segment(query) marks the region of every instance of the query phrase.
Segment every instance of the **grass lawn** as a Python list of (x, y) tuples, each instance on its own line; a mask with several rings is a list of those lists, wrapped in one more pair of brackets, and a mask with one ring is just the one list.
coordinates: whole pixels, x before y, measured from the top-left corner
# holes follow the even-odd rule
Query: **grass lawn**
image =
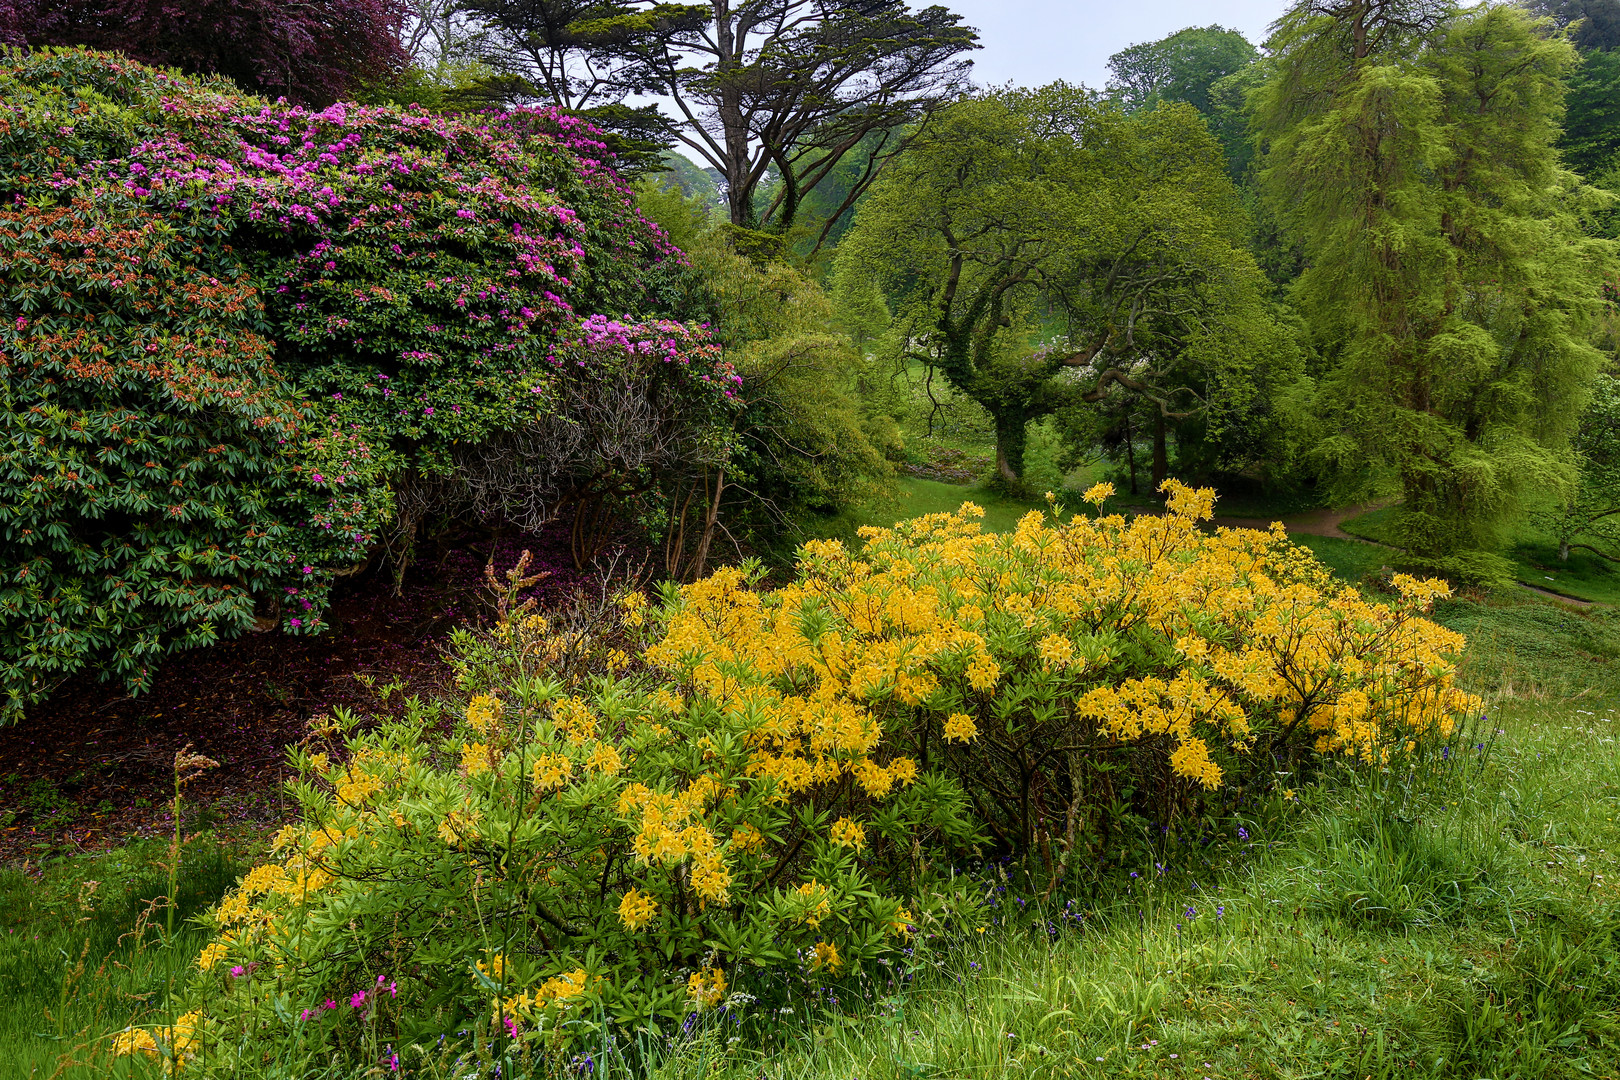
[(1368, 574), (1375, 574), (1390, 562), (1390, 552), (1385, 548), (1356, 540), (1306, 535), (1295, 535), (1290, 538), (1296, 543), (1312, 551), (1316, 558), (1342, 579), (1350, 583), (1360, 583)]
[(855, 525), (888, 527), (901, 520), (936, 513), (954, 512), (965, 502), (972, 502), (984, 509), (983, 527), (990, 532), (1010, 531), (1020, 518), (1032, 510), (1045, 510), (1045, 501), (1014, 499), (983, 485), (967, 487), (918, 478), (903, 477), (897, 480), (897, 498), (873, 504), (863, 509), (856, 517)]
[[(1532, 523), (1526, 523), (1510, 536), (1504, 555), (1514, 563), (1518, 580), (1525, 584), (1580, 600), (1609, 604), (1620, 604), (1620, 566), (1579, 550), (1572, 551), (1569, 560), (1559, 560), (1557, 543)], [(1345, 520), (1340, 526), (1347, 532), (1374, 542), (1389, 544), (1394, 541), (1392, 526), (1395, 508), (1387, 507)]]
[(1557, 543), (1534, 536), (1516, 543), (1507, 553), (1519, 568), (1519, 579), (1525, 583), (1575, 598), (1601, 603), (1620, 604), (1620, 566), (1580, 550), (1572, 551), (1567, 561), (1559, 560)]

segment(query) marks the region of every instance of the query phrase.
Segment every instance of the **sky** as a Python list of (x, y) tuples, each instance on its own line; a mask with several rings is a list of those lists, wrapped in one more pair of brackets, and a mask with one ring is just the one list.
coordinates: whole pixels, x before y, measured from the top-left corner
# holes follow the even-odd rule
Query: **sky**
[(941, 3), (979, 31), (982, 48), (973, 53), (974, 81), (982, 85), (1017, 84), (1034, 87), (1059, 79), (1100, 88), (1108, 81), (1107, 57), (1133, 44), (1157, 40), (1188, 26), (1219, 25), (1239, 31), (1258, 46), (1267, 35), (1267, 28), (1286, 8), (1288, 0), (913, 0), (913, 4)]

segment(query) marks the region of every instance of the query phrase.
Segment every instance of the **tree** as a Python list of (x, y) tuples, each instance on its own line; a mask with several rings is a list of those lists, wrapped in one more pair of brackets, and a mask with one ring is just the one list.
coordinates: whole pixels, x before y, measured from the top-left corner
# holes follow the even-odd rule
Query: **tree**
[[(806, 196), (835, 172), (846, 156), (858, 151), (865, 165), (840, 206), (828, 219), (831, 223), (868, 188), (883, 164), (904, 148), (904, 128), (920, 120), (961, 87), (968, 64), (959, 55), (977, 46), (975, 32), (938, 5), (914, 12), (901, 0), (720, 0), (685, 6), (636, 1), (628, 13), (570, 24), (570, 32), (613, 53), (620, 65), (617, 84), (625, 90), (661, 94), (674, 105), (677, 139), (723, 176), (732, 224), (784, 233), (792, 226)], [(756, 208), (756, 193), (772, 171), (781, 179), (775, 195), (763, 209)]]
[(1254, 46), (1237, 31), (1211, 25), (1203, 28), (1189, 27), (1156, 42), (1136, 44), (1111, 56), (1107, 62), (1113, 77), (1108, 85), (1128, 109), (1142, 108), (1160, 100), (1188, 102), (1202, 113), (1211, 113), (1211, 89), (1216, 83), (1253, 63), (1259, 56)]
[(1189, 105), (1167, 105), (1130, 116), (1089, 92), (1059, 83), (1039, 90), (988, 94), (950, 106), (883, 175), (839, 250), (842, 286), (851, 289), (850, 266), (881, 282), (895, 310), (894, 347), (899, 354), (937, 370), (957, 389), (983, 406), (996, 420), (997, 473), (1007, 485), (1020, 485), (1027, 425), (1071, 402), (1106, 402), (1113, 395), (1136, 395), (1155, 410), (1155, 478), (1167, 472), (1166, 424), (1211, 409), (1217, 415), (1254, 389), (1249, 367), (1288, 357), (1262, 296), (1262, 279), (1245, 249), (1246, 227), (1217, 145)]
[(716, 332), (741, 377), (734, 452), (730, 463), (723, 515), (728, 536), (758, 551), (786, 557), (803, 541), (805, 520), (841, 513), (870, 495), (891, 470), (865, 431), (856, 381), (865, 364), (847, 335), (837, 331), (832, 305), (822, 289), (800, 269), (779, 261), (759, 263), (736, 252), (726, 240), (732, 230), (720, 228), (699, 237), (692, 256)]
[(1526, 0), (1525, 6), (1536, 14), (1551, 17), (1559, 30), (1574, 26), (1573, 43), (1583, 51), (1613, 49), (1620, 46), (1620, 0)]
[(1620, 383), (1611, 375), (1600, 376), (1573, 442), (1580, 468), (1580, 483), (1554, 513), (1543, 515), (1559, 543), (1559, 558), (1567, 561), (1572, 549), (1584, 550), (1610, 562), (1620, 563)]
[(1321, 458), (1337, 471), (1343, 493), (1365, 493), (1384, 476), (1397, 480), (1405, 498), (1396, 524), (1403, 542), (1420, 555), (1438, 558), (1494, 546), (1497, 527), (1517, 514), (1523, 492), (1566, 489), (1573, 477), (1567, 442), (1601, 358), (1590, 343), (1601, 283), (1614, 258), (1613, 245), (1583, 236), (1580, 217), (1593, 201), (1578, 178), (1560, 168), (1554, 151), (1564, 78), (1575, 60), (1569, 44), (1546, 38), (1520, 9), (1493, 5), (1465, 11), (1432, 0), (1303, 0), (1284, 15), (1270, 44), (1274, 74), (1256, 96), (1257, 128), (1268, 142), (1262, 176), (1274, 213), (1303, 244), (1307, 262), (1293, 293), (1333, 371), (1324, 384)]
[[(401, 0), (319, 0), (295, 4), (263, 0), (12, 0), (13, 39), (30, 46), (79, 45), (121, 52), (145, 63), (179, 68), (189, 73), (226, 75), (244, 89), (321, 106), (354, 92), (365, 81), (382, 77), (403, 67), (408, 59), (398, 39), (405, 12)], [(0, 8), (0, 28), (8, 21)]]
[(632, 13), (631, 5), (615, 0), (461, 0), (456, 9), (495, 31), (485, 38), (485, 57), (498, 67), (523, 74), (544, 98), (569, 111), (581, 112), (599, 104), (619, 102), (623, 89), (615, 76), (618, 62), (608, 37), (591, 37), (580, 33), (576, 27), (583, 21), (620, 19)]
[(1570, 74), (1564, 132), (1559, 144), (1570, 166), (1584, 177), (1593, 179), (1620, 156), (1620, 48), (1609, 51), (1593, 51), (1582, 56), (1576, 69)]

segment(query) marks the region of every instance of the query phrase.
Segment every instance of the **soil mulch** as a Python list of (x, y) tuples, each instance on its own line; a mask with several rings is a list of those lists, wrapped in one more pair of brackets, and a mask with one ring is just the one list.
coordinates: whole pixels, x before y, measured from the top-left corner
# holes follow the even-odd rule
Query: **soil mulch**
[(927, 461), (901, 463), (896, 470), (902, 475), (952, 484), (970, 485), (975, 483), (990, 471), (993, 459), (987, 455), (975, 455), (951, 448), (929, 447)]
[(313, 638), (260, 632), (169, 658), (149, 692), (133, 698), (117, 683), (98, 683), (92, 674), (70, 680), (18, 724), (0, 728), (0, 865), (33, 864), (54, 856), (113, 847), (141, 836), (171, 835), (174, 753), (187, 744), (221, 764), (186, 785), (182, 812), (187, 833), (208, 827), (228, 836), (251, 836), (284, 819), (285, 747), (303, 738), (310, 718), (341, 707), (366, 715), (378, 699), (356, 676), (371, 676), (379, 685), (402, 679), (409, 694), (440, 687), (448, 676), (441, 654), (447, 635), (457, 624), (489, 617), (483, 571), (492, 554), (498, 572), (513, 566), (526, 548), (549, 576), (530, 591), (544, 605), (559, 600), (592, 577), (573, 569), (566, 526), (534, 536), (470, 539), (436, 556), (424, 556), (411, 568), (398, 595), (386, 574), (343, 584), (328, 614), (329, 631)]

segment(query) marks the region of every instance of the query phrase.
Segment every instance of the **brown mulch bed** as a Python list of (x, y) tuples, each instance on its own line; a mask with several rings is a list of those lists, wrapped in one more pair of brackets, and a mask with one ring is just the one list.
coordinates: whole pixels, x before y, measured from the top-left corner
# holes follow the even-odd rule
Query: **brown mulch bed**
[(99, 683), (91, 674), (71, 680), (18, 724), (0, 728), (0, 865), (37, 864), (45, 858), (112, 847), (141, 836), (170, 835), (174, 753), (186, 744), (221, 763), (187, 785), (183, 813), (187, 832), (207, 827), (227, 836), (251, 836), (282, 820), (286, 746), (303, 738), (310, 718), (340, 707), (365, 715), (378, 700), (355, 676), (372, 676), (379, 685), (401, 679), (412, 694), (442, 686), (447, 672), (440, 656), (447, 633), (460, 622), (487, 617), (482, 574), (493, 550), (497, 570), (509, 568), (527, 548), (550, 576), (533, 590), (542, 604), (559, 599), (591, 577), (572, 568), (566, 527), (530, 537), (470, 538), (436, 556), (426, 555), (411, 569), (398, 596), (386, 576), (378, 575), (343, 586), (327, 617), (332, 629), (318, 637), (292, 637), (274, 632), (252, 634), (167, 660), (150, 692), (133, 698), (117, 683)]
[(951, 448), (937, 447), (927, 447), (927, 461), (901, 463), (896, 470), (902, 475), (953, 484), (968, 485), (975, 483), (989, 472), (992, 464), (992, 457), (988, 455), (975, 455)]

